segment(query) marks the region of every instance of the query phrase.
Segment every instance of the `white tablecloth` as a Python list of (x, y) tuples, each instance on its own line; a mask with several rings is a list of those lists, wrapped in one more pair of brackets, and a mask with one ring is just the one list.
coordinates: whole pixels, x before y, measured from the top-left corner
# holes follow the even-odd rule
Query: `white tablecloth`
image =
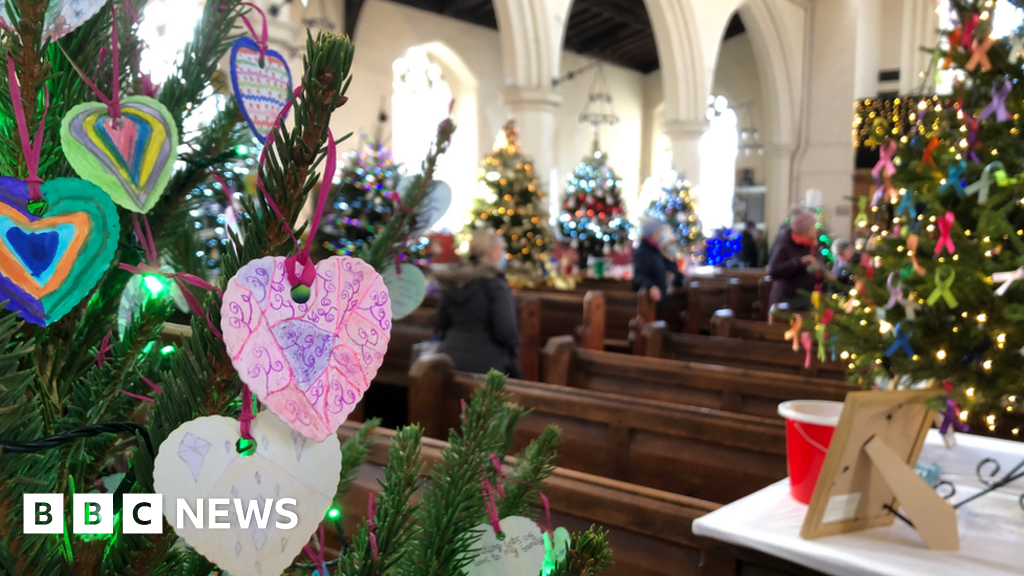
[[(897, 519), (892, 526), (806, 541), (798, 536), (808, 507), (790, 497), (788, 478), (695, 520), (692, 529), (695, 534), (753, 549), (832, 575), (841, 576), (941, 576), (1024, 575), (1024, 511), (1017, 502), (1024, 489), (1024, 479), (965, 505), (958, 512), (960, 550), (956, 552), (935, 552), (928, 550), (914, 530)], [(956, 503), (981, 487), (974, 469), (984, 457), (997, 458), (1004, 473), (1024, 459), (1024, 444), (958, 433), (956, 448), (946, 449), (936, 431), (931, 430), (922, 453), (920, 461), (937, 463), (942, 469), (942, 478), (957, 485)]]

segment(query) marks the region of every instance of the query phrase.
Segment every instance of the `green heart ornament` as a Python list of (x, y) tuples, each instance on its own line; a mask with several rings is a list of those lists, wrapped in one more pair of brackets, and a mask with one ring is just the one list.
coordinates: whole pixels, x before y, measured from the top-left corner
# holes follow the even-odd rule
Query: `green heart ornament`
[(137, 213), (146, 213), (154, 206), (165, 189), (172, 172), (178, 146), (178, 135), (176, 125), (168, 110), (159, 102), (149, 97), (134, 96), (121, 99), (121, 119), (110, 118), (108, 106), (97, 101), (76, 105), (64, 116), (61, 126), (61, 143), (66, 157), (79, 176), (99, 186), (117, 205)]

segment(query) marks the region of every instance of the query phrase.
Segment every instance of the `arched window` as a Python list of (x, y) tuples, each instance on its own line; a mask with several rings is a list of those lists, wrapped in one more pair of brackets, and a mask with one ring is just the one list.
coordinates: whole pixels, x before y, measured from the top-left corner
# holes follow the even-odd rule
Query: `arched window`
[(711, 97), (707, 117), (711, 125), (701, 138), (699, 143), (700, 169), (697, 209), (704, 230), (710, 231), (733, 225), (733, 200), (735, 188), (736, 161), (738, 148), (737, 117), (734, 111), (728, 107), (728, 100), (721, 96)]

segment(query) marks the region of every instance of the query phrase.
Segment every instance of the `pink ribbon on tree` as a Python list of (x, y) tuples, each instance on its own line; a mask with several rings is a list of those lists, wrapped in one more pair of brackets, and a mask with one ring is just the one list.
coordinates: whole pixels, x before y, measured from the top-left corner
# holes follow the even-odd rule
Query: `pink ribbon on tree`
[(317, 550), (313, 550), (308, 543), (303, 546), (303, 551), (315, 565), (321, 576), (327, 576), (325, 557), (325, 546), (326, 542), (325, 535), (325, 529), (322, 522), (319, 526), (316, 534)]
[[(260, 50), (259, 55), (259, 63), (263, 63), (268, 46), (268, 29), (266, 16), (262, 9), (253, 3), (249, 2), (240, 2), (238, 6), (243, 6), (248, 7), (254, 10), (261, 16), (262, 22), (261, 34), (257, 34), (256, 30), (249, 19), (244, 15), (239, 15), (244, 24), (249, 31), (253, 39), (257, 44)], [(218, 5), (219, 10), (227, 10), (228, 6)]]
[(801, 332), (800, 339), (801, 344), (805, 351), (805, 361), (804, 365), (805, 369), (810, 367), (812, 359), (812, 337), (811, 332)]
[(29, 136), (28, 126), (22, 100), (22, 96), (13, 59), (8, 55), (8, 71), (9, 87), (19, 136), (28, 174), (24, 179), (28, 187), (30, 201), (37, 202), (42, 202), (41, 186), (42, 181), (38, 174), (43, 136), (49, 100), (48, 93), (44, 86), (45, 102), (41, 120), (34, 139)]
[(963, 32), (960, 38), (960, 43), (963, 48), (971, 48), (973, 40), (973, 35), (979, 23), (979, 15), (973, 12), (964, 23), (963, 26)]
[(950, 236), (951, 231), (955, 220), (955, 214), (948, 210), (942, 217), (938, 219), (937, 224), (940, 231), (940, 237), (935, 249), (935, 254), (939, 255), (945, 248), (950, 255), (955, 254), (956, 248)]
[(879, 147), (879, 159), (872, 171), (873, 176), (877, 179), (881, 176), (890, 177), (897, 172), (893, 160), (897, 147), (896, 141), (889, 140)]
[[(111, 34), (112, 71), (111, 90), (111, 96), (107, 96), (100, 91), (96, 84), (91, 80), (65, 51), (64, 55), (86, 85), (102, 103), (107, 105), (109, 118), (120, 124), (121, 112), (119, 92), (120, 87), (119, 70), (119, 46), (116, 7), (112, 2), (111, 7), (112, 19)], [(63, 52), (63, 47), (58, 45)], [(129, 1), (124, 3), (128, 5)], [(101, 60), (103, 56), (101, 52)]]
[(378, 560), (378, 547), (376, 535), (377, 526), (375, 520), (375, 513), (376, 509), (375, 498), (375, 494), (371, 491), (368, 496), (368, 520), (369, 542), (372, 552), (374, 561)]
[(97, 362), (97, 366), (101, 369), (103, 368), (106, 357), (106, 353), (111, 349), (110, 339), (112, 330), (109, 329), (102, 340), (95, 357)]
[[(499, 479), (498, 488), (499, 495), (504, 499), (505, 495), (501, 482), (507, 480), (519, 484), (528, 488), (532, 488), (529, 484), (515, 479), (509, 478), (504, 474), (501, 464), (495, 454), (491, 453), (489, 456), (492, 464), (495, 468)], [(550, 504), (548, 499), (540, 490), (537, 493), (541, 501), (545, 514), (546, 526), (540, 526), (549, 533), (553, 533), (553, 528), (550, 513)]]

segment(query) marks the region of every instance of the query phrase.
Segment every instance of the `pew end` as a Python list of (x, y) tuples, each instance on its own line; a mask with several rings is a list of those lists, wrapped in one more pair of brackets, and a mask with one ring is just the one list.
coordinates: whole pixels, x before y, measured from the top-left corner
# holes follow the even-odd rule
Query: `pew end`
[(644, 325), (642, 335), (640, 341), (640, 351), (637, 355), (660, 358), (665, 356), (665, 342), (669, 335), (668, 327), (666, 321), (654, 321)]
[(544, 373), (541, 381), (550, 384), (566, 386), (570, 385), (570, 378), (573, 372), (574, 353), (577, 348), (577, 344), (574, 338), (570, 336), (557, 336), (549, 339), (543, 351), (543, 363)]

